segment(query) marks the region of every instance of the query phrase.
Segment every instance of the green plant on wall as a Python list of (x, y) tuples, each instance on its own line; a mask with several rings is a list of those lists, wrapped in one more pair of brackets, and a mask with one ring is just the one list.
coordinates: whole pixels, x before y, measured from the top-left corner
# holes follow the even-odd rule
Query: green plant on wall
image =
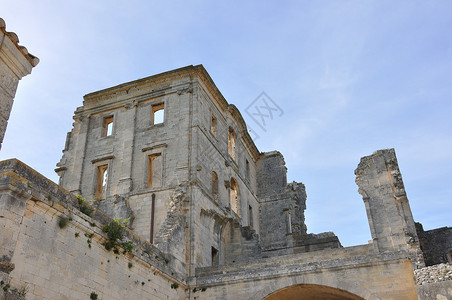
[(98, 297), (97, 293), (93, 292), (91, 292), (90, 297), (90, 299), (94, 300), (98, 299)]
[(91, 206), (87, 200), (80, 195), (77, 194), (76, 196), (77, 200), (77, 203), (80, 211), (86, 215), (91, 216), (91, 215), (94, 210)]
[(67, 218), (63, 216), (59, 216), (58, 219), (58, 225), (60, 229), (62, 229), (66, 227), (69, 221), (69, 218)]
[(121, 218), (115, 218), (114, 220), (104, 226), (103, 230), (107, 235), (108, 240), (105, 244), (105, 249), (110, 251), (112, 248), (115, 254), (119, 254), (118, 246), (123, 247), (123, 254), (127, 253), (127, 252), (131, 253), (134, 246), (133, 241), (127, 241), (123, 242), (119, 241), (123, 238), (123, 230), (129, 223), (129, 219), (124, 220)]
[(8, 291), (10, 287), (11, 286), (3, 281), (1, 281), (0, 284), (2, 288), (5, 293), (8, 292)]
[(124, 250), (123, 249), (123, 254), (130, 253), (131, 253), (134, 246), (133, 242), (131, 241), (126, 241), (128, 242), (124, 242), (120, 243), (120, 245)]

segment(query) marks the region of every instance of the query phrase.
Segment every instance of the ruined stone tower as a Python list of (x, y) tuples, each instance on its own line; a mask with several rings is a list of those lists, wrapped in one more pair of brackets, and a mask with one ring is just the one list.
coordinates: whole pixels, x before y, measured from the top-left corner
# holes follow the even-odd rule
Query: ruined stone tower
[(338, 239), (332, 234), (321, 237), (307, 235), (304, 220), (306, 194), (302, 183), (287, 184), (284, 159), (279, 152), (260, 153), (251, 139), (242, 116), (234, 105), (228, 104), (202, 66), (190, 66), (85, 95), (83, 106), (76, 109), (73, 130), (68, 134), (63, 156), (56, 170), (60, 177), (60, 185), (72, 192), (82, 195), (111, 217), (131, 218), (134, 232), (188, 265), (209, 266), (280, 254), (293, 253), (294, 246), (305, 247), (300, 237), (309, 237), (314, 248), (339, 247)]

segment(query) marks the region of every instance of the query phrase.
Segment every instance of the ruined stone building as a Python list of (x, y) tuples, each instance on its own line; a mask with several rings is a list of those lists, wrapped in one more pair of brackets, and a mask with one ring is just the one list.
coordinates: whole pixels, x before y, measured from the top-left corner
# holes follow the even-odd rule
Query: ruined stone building
[[(305, 186), (300, 182), (287, 183), (285, 161), (280, 151), (260, 152), (250, 137), (245, 123), (237, 108), (226, 101), (202, 65), (186, 67), (130, 82), (86, 95), (82, 106), (76, 109), (72, 131), (68, 133), (62, 156), (56, 170), (60, 178), (58, 186), (18, 160), (13, 159), (0, 162), (0, 276), (5, 292), (0, 298), (19, 297), (26, 286), (26, 299), (143, 299), (429, 299), (437, 296), (452, 297), (451, 280), (416, 286), (413, 269), (447, 261), (451, 253), (451, 228), (440, 229), (443, 238), (433, 231), (423, 231), (413, 220), (394, 150), (381, 150), (362, 158), (356, 170), (356, 180), (366, 208), (372, 239), (368, 244), (344, 248), (332, 232), (316, 234), (307, 233), (304, 217), (306, 197)], [(125, 220), (129, 221), (118, 240), (111, 239), (109, 228)], [(428, 248), (435, 238), (445, 242), (439, 246)]]

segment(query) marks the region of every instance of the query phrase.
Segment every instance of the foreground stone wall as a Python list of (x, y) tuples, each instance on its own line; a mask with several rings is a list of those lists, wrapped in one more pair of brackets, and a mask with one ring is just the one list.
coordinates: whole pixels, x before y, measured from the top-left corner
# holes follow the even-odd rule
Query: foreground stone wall
[(25, 47), (19, 45), (19, 40), (17, 35), (13, 32), (7, 32), (5, 22), (1, 17), (0, 20), (0, 149), (3, 140), (14, 99), (19, 80), (23, 77), (31, 73), (33, 67), (37, 66), (39, 59), (29, 53)]
[[(90, 217), (80, 212), (76, 207), (75, 197), (17, 160), (8, 160), (0, 163), (0, 219), (1, 235), (0, 246), (2, 266), (0, 273), (1, 280), (10, 285), (11, 289), (26, 290), (27, 299), (89, 299), (91, 292), (97, 293), (100, 299), (185, 299), (184, 266), (173, 257), (167, 256), (153, 246), (136, 236), (130, 231), (124, 231), (125, 239), (133, 242), (135, 246), (131, 254), (108, 252), (103, 245), (106, 241), (105, 233), (101, 230), (109, 221), (108, 217), (95, 210)], [(61, 217), (68, 218), (66, 226), (60, 226)]]

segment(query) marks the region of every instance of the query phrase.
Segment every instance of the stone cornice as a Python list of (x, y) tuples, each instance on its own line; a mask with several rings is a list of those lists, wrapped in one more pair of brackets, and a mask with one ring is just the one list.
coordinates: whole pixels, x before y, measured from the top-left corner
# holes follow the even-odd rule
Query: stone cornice
[[(240, 137), (249, 150), (254, 159), (258, 160), (261, 154), (252, 139), (248, 132), (246, 124), (242, 116), (235, 105), (229, 104), (221, 93), (208, 73), (202, 65), (191, 65), (181, 68), (125, 83), (112, 87), (84, 95), (84, 106), (77, 109), (76, 115), (81, 115), (92, 111), (88, 104), (93, 103), (93, 109), (100, 110), (98, 109), (112, 108), (124, 105), (124, 103), (133, 99), (137, 100), (137, 97), (143, 100), (176, 92), (179, 94), (185, 91), (191, 91), (191, 87), (186, 86), (196, 84), (196, 79), (198, 79), (198, 83), (203, 85), (214, 99), (219, 106), (225, 113), (230, 114), (237, 123), (240, 130)], [(177, 77), (182, 78), (185, 76), (190, 78), (190, 82), (182, 83), (176, 86), (171, 86), (164, 84)], [(132, 94), (135, 89), (150, 85), (156, 88), (149, 91), (142, 91), (145, 93), (138, 96)], [(117, 96), (122, 96), (119, 100), (114, 103), (104, 104), (98, 102)]]
[(13, 32), (7, 32), (6, 29), (5, 21), (0, 18), (0, 56), (4, 62), (14, 73), (19, 79), (31, 73), (32, 68), (36, 66), (39, 62), (39, 59), (35, 56), (29, 53), (27, 49), (23, 46), (19, 45), (19, 40), (17, 35)]

